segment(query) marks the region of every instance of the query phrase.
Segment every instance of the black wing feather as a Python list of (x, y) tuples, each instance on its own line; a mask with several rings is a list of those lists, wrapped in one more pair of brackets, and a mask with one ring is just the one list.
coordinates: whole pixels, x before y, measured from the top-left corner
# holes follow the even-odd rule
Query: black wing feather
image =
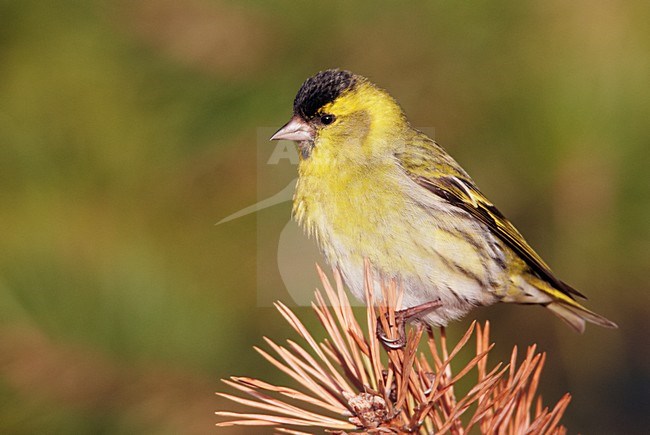
[(470, 181), (462, 180), (455, 176), (443, 176), (432, 178), (417, 176), (412, 176), (416, 183), (455, 206), (460, 208), (469, 213), (481, 222), (520, 256), (526, 263), (538, 276), (551, 284), (557, 289), (571, 298), (578, 296), (586, 299), (585, 296), (567, 284), (555, 277), (549, 267), (528, 244), (523, 237), (495, 206), (488, 201)]

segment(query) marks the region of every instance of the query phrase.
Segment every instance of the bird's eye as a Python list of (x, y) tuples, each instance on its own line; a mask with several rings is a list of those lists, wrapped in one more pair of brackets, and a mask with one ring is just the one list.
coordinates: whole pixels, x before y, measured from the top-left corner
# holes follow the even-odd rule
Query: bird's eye
[(335, 119), (334, 115), (326, 114), (325, 114), (320, 117), (320, 120), (323, 125), (328, 125), (333, 123)]

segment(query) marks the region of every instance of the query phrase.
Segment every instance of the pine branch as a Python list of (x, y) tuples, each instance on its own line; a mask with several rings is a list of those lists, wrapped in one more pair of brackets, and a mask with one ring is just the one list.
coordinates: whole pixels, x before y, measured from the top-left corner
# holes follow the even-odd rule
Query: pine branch
[[(513, 349), (509, 364), (498, 363), (488, 371), (488, 355), (493, 346), (489, 340), (489, 322), (478, 326), (475, 321), (450, 351), (444, 327), (437, 334), (417, 324), (409, 329), (405, 346), (400, 349), (385, 349), (375, 334), (379, 320), (389, 338), (398, 336), (394, 313), (401, 306), (401, 292), (394, 282), (384, 283), (376, 293), (367, 266), (366, 275), (366, 294), (368, 305), (366, 312), (367, 335), (356, 319), (339, 273), (334, 270), (334, 286), (319, 267), (318, 271), (324, 291), (316, 291), (312, 306), (327, 334), (327, 339), (318, 342), (309, 330), (287, 306), (278, 302), (275, 307), (302, 339), (302, 344), (289, 340), (284, 347), (265, 337), (271, 352), (256, 348), (259, 353), (279, 370), (291, 377), (295, 383), (293, 387), (275, 385), (247, 377), (232, 377), (224, 382), (239, 394), (217, 394), (252, 409), (249, 413), (220, 411), (215, 414), (227, 418), (216, 426), (273, 426), (278, 433), (299, 434), (318, 432), (384, 434), (413, 433), (428, 434), (439, 433), (464, 434), (473, 429), (485, 434), (563, 434), (567, 432), (559, 422), (571, 399), (568, 393), (551, 409), (543, 406), (537, 391), (546, 354), (536, 353), (536, 345), (529, 346), (523, 361), (517, 367), (517, 347)], [(461, 380), (469, 377), (471, 373), (476, 373), (468, 392), (459, 396), (454, 387)], [(474, 356), (464, 363), (459, 355), (473, 337), (476, 342)], [(417, 351), (422, 340), (426, 343), (425, 351)]]

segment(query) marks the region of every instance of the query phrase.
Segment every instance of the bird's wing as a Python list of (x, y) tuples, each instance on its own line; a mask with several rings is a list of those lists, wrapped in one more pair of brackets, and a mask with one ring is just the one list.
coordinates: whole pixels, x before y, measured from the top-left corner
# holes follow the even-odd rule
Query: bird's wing
[(585, 298), (582, 294), (554, 276), (548, 265), (542, 259), (530, 246), (519, 232), (487, 198), (477, 189), (473, 182), (457, 175), (450, 176), (444, 175), (423, 176), (411, 173), (405, 169), (408, 175), (419, 185), (453, 205), (469, 213), (481, 222), (494, 234), (523, 259), (526, 263), (539, 277), (548, 282), (555, 288), (570, 297), (577, 296)]

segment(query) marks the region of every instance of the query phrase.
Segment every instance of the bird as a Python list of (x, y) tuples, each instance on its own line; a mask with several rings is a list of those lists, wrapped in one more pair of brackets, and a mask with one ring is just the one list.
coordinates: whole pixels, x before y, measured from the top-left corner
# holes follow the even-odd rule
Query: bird
[(487, 306), (500, 302), (544, 306), (581, 334), (587, 322), (609, 328), (617, 328), (615, 323), (584, 307), (577, 299), (585, 296), (557, 277), (516, 228), (481, 192), (466, 171), (434, 140), (412, 127), (399, 103), (386, 91), (364, 77), (342, 69), (327, 69), (306, 79), (295, 96), (292, 117), (270, 139), (296, 141), (299, 155), (298, 178), (293, 197), (292, 215), (308, 235), (316, 240), (327, 262), (339, 272), (353, 295), (364, 300), (365, 262), (371, 265), (373, 281), (394, 280), (402, 287), (404, 312), (429, 326), (443, 327), (479, 306)]

